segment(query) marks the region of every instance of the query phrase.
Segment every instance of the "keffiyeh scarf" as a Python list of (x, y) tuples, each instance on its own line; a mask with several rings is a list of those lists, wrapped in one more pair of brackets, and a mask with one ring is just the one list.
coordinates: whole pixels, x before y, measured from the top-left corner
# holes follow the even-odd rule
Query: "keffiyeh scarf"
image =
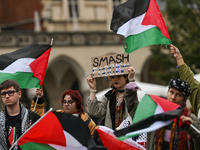
[[(7, 144), (6, 139), (10, 133), (11, 131), (12, 128), (9, 128), (9, 132), (8, 130), (9, 133), (6, 133), (6, 107), (5, 105), (3, 109), (0, 113), (0, 150), (8, 150), (8, 148)], [(22, 123), (21, 124), (21, 130), (23, 134), (28, 128), (29, 121), (29, 117), (28, 114), (29, 114), (27, 109), (23, 107), (23, 106), (20, 102), (20, 106), (21, 110), (20, 109)]]

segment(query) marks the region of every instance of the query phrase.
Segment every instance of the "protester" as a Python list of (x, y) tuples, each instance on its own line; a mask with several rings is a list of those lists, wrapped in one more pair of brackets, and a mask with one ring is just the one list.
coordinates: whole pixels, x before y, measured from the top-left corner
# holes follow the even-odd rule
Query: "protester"
[[(28, 110), (20, 103), (19, 99), (21, 98), (22, 92), (21, 92), (19, 84), (15, 81), (11, 79), (3, 81), (0, 85), (0, 91), (2, 100), (4, 104), (5, 105), (3, 109), (0, 113), (0, 149), (3, 150), (8, 150), (17, 139), (34, 123), (40, 118), (40, 116), (32, 111)], [(16, 150), (21, 149), (16, 145), (15, 144), (14, 149)]]
[[(56, 111), (58, 112), (65, 113), (74, 115), (81, 118), (87, 125), (90, 131), (91, 135), (92, 136), (93, 136), (96, 126), (96, 125), (92, 119), (91, 119), (87, 113), (83, 111), (82, 101), (83, 101), (81, 96), (78, 90), (71, 90), (71, 89), (64, 92), (62, 97), (60, 101), (60, 102), (62, 105), (63, 109), (60, 109)], [(37, 96), (39, 96), (38, 102), (40, 103), (36, 105), (36, 107), (35, 111), (40, 112), (44, 111), (43, 110), (43, 106), (45, 106), (41, 104), (44, 103), (43, 92), (43, 90), (41, 89), (37, 89), (36, 92), (36, 96), (34, 98), (34, 102), (32, 102), (31, 110), (32, 108), (33, 110), (36, 100), (37, 100)]]
[[(126, 91), (125, 88), (126, 84), (130, 82), (134, 82), (134, 79), (135, 71), (133, 67), (129, 67), (128, 70), (129, 73), (124, 75), (119, 75), (111, 76), (108, 78), (112, 81), (110, 86), (112, 89), (107, 92), (100, 100), (97, 100), (96, 95), (97, 90), (96, 89), (96, 81), (93, 77), (92, 72), (87, 78), (87, 82), (90, 88), (90, 95), (87, 102), (88, 110), (88, 111), (91, 116), (98, 117), (104, 117), (102, 125), (106, 125), (105, 126), (114, 130), (121, 124), (123, 120), (130, 116), (133, 117), (137, 106), (139, 102), (138, 103), (137, 96), (137, 92), (135, 91)], [(127, 109), (127, 105), (131, 106), (129, 108), (131, 109)]]
[[(188, 125), (188, 129), (184, 130), (181, 128), (177, 128), (177, 122), (173, 122), (167, 126), (157, 130), (157, 131), (152, 132), (148, 133), (147, 138), (147, 150), (173, 150), (171, 149), (178, 150), (187, 150), (192, 149), (190, 150), (195, 150), (199, 149), (200, 145), (200, 134)], [(190, 95), (191, 91), (190, 85), (185, 81), (180, 79), (171, 79), (169, 83), (169, 88), (167, 96), (167, 100), (168, 100), (180, 105), (183, 109), (181, 120), (184, 124), (186, 120), (187, 121), (189, 122), (199, 129), (200, 129), (200, 123), (195, 115), (191, 113), (191, 112), (186, 106), (186, 101), (188, 96)]]
[(189, 99), (193, 109), (196, 116), (198, 116), (198, 112), (200, 107), (200, 82), (198, 81), (194, 78), (194, 74), (184, 61), (184, 60), (180, 52), (177, 47), (173, 46), (175, 45), (170, 45), (171, 53), (171, 55), (175, 57), (177, 62), (177, 69), (179, 73), (180, 77), (180, 79), (185, 80), (191, 87), (191, 95), (187, 98)]

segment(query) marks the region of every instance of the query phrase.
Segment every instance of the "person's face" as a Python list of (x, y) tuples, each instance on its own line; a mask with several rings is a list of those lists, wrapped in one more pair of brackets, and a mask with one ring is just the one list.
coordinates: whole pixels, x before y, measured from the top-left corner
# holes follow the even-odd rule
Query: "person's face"
[(63, 100), (62, 102), (63, 108), (65, 112), (65, 113), (70, 114), (72, 114), (76, 112), (77, 111), (76, 102), (74, 99), (73, 101), (70, 95), (66, 95)]
[(14, 88), (13, 86), (11, 87), (10, 88), (1, 90), (1, 96), (3, 103), (7, 106), (11, 106), (18, 105), (19, 101), (19, 100), (21, 97), (21, 91), (17, 92)]
[(125, 77), (121, 75), (116, 75), (118, 76), (111, 76), (111, 80), (115, 88), (118, 88), (116, 89), (121, 90), (125, 88), (127, 78), (125, 78)]
[(182, 105), (184, 100), (184, 96), (180, 91), (175, 88), (169, 88), (168, 95), (167, 93), (167, 98), (168, 100), (180, 105)]

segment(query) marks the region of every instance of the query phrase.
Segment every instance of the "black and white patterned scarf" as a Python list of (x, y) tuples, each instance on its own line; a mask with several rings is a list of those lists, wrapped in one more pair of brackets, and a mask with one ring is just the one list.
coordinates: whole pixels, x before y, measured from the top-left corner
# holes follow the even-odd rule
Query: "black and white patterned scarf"
[[(3, 109), (0, 113), (0, 150), (8, 150), (7, 145), (6, 139), (7, 137), (5, 123), (6, 125), (6, 107), (5, 105)], [(22, 124), (21, 122), (21, 127), (22, 135), (28, 128), (29, 117), (28, 114), (29, 114), (27, 109), (20, 103), (20, 108), (22, 109), (20, 109)], [(8, 136), (10, 133), (12, 128), (9, 128), (9, 131)]]

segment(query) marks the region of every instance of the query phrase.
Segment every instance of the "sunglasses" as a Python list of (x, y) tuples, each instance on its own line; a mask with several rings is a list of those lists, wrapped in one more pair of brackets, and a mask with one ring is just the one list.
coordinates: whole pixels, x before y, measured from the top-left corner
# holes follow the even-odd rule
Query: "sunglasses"
[(111, 79), (115, 77), (120, 78), (122, 76), (120, 75), (116, 75), (114, 76), (110, 76)]
[(7, 93), (9, 96), (13, 96), (15, 92), (19, 92), (17, 91), (12, 90), (10, 91), (0, 93), (2, 95), (0, 96), (4, 98), (4, 96), (5, 98)]
[(62, 104), (66, 104), (70, 105), (74, 103), (76, 101), (74, 100), (70, 100), (68, 101), (64, 100), (63, 99)]

